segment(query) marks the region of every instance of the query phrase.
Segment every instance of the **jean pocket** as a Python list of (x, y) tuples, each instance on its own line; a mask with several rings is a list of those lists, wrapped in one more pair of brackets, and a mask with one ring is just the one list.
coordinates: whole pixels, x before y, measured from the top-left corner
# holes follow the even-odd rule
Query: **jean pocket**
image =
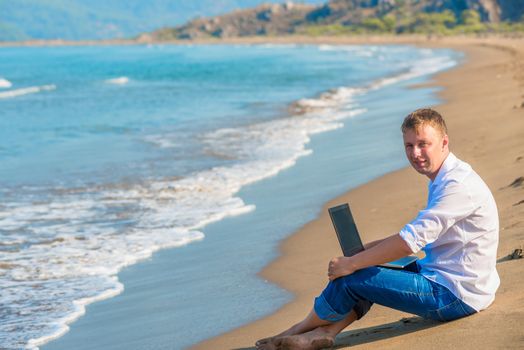
[(463, 317), (468, 316), (475, 312), (472, 308), (463, 303), (461, 300), (457, 298), (452, 302), (438, 309), (429, 311), (427, 317), (428, 318), (444, 322), (455, 320)]

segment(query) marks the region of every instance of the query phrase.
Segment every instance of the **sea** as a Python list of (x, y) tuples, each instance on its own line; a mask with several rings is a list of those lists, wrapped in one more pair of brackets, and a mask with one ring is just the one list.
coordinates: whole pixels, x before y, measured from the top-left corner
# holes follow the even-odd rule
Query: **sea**
[[(406, 165), (399, 126), (404, 116), (416, 108), (438, 104), (438, 87), (428, 83), (434, 74), (454, 67), (463, 59), (460, 53), (445, 49), (422, 48), (406, 45), (142, 45), (116, 46), (0, 47), (0, 349), (135, 349), (186, 348), (198, 342), (267, 315), (293, 299), (291, 294), (259, 276), (260, 270), (279, 254), (278, 243), (319, 214), (322, 204), (349, 189)], [(133, 298), (133, 290), (142, 287), (140, 298)], [(121, 317), (111, 319), (112, 310)]]

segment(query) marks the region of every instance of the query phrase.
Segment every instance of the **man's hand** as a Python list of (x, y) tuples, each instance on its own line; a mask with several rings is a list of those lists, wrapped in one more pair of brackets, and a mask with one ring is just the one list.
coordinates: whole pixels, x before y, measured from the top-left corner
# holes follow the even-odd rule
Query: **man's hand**
[(412, 253), (411, 249), (399, 234), (395, 234), (385, 239), (373, 242), (364, 250), (350, 257), (338, 257), (331, 260), (328, 269), (328, 276), (331, 281), (340, 277), (352, 274), (356, 271), (365, 268), (378, 265), (404, 257)]
[(343, 276), (349, 275), (356, 271), (356, 269), (350, 257), (334, 257), (330, 262), (328, 268), (328, 276), (330, 281)]

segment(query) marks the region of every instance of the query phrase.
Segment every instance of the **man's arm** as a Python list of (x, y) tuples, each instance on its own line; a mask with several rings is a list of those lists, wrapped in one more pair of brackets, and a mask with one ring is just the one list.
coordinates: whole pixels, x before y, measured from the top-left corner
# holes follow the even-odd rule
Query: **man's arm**
[(351, 257), (339, 257), (332, 259), (329, 265), (328, 272), (329, 279), (333, 280), (339, 277), (351, 274), (356, 271), (364, 268), (396, 260), (413, 253), (412, 251), (405, 241), (401, 238), (399, 234), (395, 234), (380, 241), (371, 242), (376, 244), (365, 250)]
[(374, 240), (376, 241), (369, 242), (364, 245), (364, 249), (366, 249), (366, 250), (371, 248), (371, 247), (375, 246), (385, 240), (386, 239), (380, 239), (378, 240)]

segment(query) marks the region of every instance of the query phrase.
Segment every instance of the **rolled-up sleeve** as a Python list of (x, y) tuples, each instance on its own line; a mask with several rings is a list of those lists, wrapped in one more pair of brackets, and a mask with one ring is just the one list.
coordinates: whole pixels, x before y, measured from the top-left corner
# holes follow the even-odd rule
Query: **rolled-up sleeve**
[(449, 229), (452, 225), (471, 214), (474, 209), (468, 189), (461, 183), (454, 182), (447, 185), (443, 191), (430, 200), (426, 209), (420, 211), (415, 219), (406, 225), (400, 230), (399, 234), (411, 249), (413, 253), (416, 253), (429, 244), (435, 241)]

